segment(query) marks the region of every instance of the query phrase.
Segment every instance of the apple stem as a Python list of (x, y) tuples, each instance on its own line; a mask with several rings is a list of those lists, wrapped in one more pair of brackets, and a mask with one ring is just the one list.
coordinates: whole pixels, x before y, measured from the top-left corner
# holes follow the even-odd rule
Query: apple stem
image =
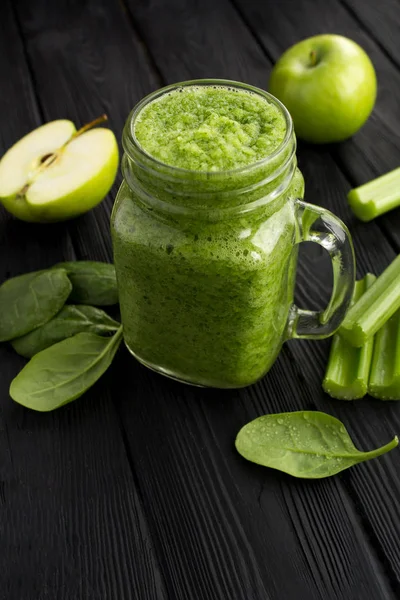
[(86, 124), (72, 134), (72, 136), (53, 154), (59, 155), (65, 148), (69, 143), (87, 131), (96, 126), (108, 120), (108, 116), (104, 113), (104, 114), (92, 121)]
[(71, 138), (67, 143), (78, 136), (84, 133), (88, 130), (98, 125), (107, 121), (109, 117), (105, 114), (104, 114), (89, 123), (85, 125), (75, 132)]
[(69, 143), (90, 129), (108, 120), (108, 116), (104, 114), (82, 127), (74, 133), (72, 135), (63, 145), (52, 153), (44, 156), (41, 160), (39, 165), (32, 175), (30, 179), (21, 189), (17, 194), (18, 197), (23, 197), (29, 189), (30, 185), (34, 182), (38, 175), (42, 172), (58, 158)]
[(315, 51), (316, 50), (311, 50), (310, 53), (309, 57), (310, 59), (310, 64), (312, 67), (316, 65), (317, 63), (317, 55)]

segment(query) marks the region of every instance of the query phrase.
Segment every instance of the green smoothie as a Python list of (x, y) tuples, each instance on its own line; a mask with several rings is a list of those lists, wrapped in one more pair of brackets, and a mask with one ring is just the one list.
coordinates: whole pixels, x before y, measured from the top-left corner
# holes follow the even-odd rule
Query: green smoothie
[[(292, 199), (303, 196), (303, 179), (288, 151), (276, 152), (285, 144), (286, 120), (280, 108), (261, 95), (224, 86), (202, 86), (190, 85), (165, 94), (145, 105), (134, 119), (130, 132), (144, 156), (126, 161), (124, 167), (126, 179), (119, 191), (113, 212), (112, 227), (115, 266), (117, 271), (122, 319), (126, 344), (135, 356), (148, 366), (184, 381), (216, 387), (241, 387), (254, 382), (264, 375), (275, 359), (284, 340), (289, 308), (293, 300), (297, 229)], [(275, 153), (277, 158), (267, 163), (262, 159)]]
[(213, 87), (192, 86), (172, 92), (149, 104), (141, 111), (135, 124), (135, 134), (139, 143), (146, 152), (158, 160), (169, 165), (195, 171), (226, 171), (252, 164), (271, 154), (281, 145), (286, 133), (286, 125), (284, 116), (276, 106), (267, 102), (262, 97), (247, 91)]

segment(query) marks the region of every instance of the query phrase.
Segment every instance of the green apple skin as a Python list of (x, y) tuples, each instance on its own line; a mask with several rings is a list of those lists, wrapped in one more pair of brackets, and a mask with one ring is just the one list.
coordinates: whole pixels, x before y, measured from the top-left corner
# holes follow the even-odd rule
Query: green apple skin
[(63, 221), (76, 217), (89, 211), (101, 202), (109, 192), (115, 180), (119, 164), (119, 151), (117, 141), (111, 130), (107, 130), (109, 134), (109, 138), (112, 148), (109, 158), (95, 176), (68, 194), (62, 196), (53, 201), (42, 204), (33, 204), (28, 201), (27, 197), (14, 194), (7, 197), (1, 197), (0, 201), (6, 210), (22, 221), (34, 223), (47, 223)]
[(281, 57), (273, 68), (269, 83), (269, 91), (285, 105), (292, 116), (296, 135), (303, 140), (319, 144), (343, 141), (356, 133), (367, 120), (375, 104), (377, 89), (377, 80), (373, 64), (363, 49), (353, 41), (343, 36), (332, 34), (323, 34), (306, 39), (289, 48)]
[(13, 194), (12, 196), (0, 198), (0, 200), (6, 210), (22, 221), (37, 223), (43, 222), (39, 215), (33, 209), (33, 212), (31, 208), (24, 197), (20, 197)]

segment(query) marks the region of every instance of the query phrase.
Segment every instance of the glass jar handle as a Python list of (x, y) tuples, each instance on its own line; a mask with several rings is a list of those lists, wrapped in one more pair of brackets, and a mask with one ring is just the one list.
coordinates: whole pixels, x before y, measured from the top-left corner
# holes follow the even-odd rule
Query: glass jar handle
[(313, 311), (302, 309), (293, 304), (290, 308), (287, 329), (287, 338), (309, 338), (320, 339), (328, 337), (337, 330), (344, 318), (352, 297), (355, 279), (355, 261), (353, 245), (349, 231), (342, 221), (330, 212), (324, 209), (297, 199), (295, 203), (295, 208), (300, 237), (299, 242), (308, 241), (316, 242), (328, 251), (331, 258), (333, 271), (333, 288), (330, 302), (324, 311)]

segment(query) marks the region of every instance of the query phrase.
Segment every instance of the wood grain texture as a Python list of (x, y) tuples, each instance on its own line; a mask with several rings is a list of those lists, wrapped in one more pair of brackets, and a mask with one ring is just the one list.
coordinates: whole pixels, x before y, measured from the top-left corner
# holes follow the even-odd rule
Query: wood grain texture
[(398, 68), (400, 68), (400, 58), (398, 37), (398, 33), (400, 29), (400, 8), (398, 0), (384, 0), (372, 3), (361, 0), (341, 0), (344, 5), (352, 14), (360, 24), (361, 28), (366, 30), (369, 36), (376, 41)]
[[(391, 600), (398, 597), (397, 558), (398, 517), (392, 502), (399, 487), (393, 454), (367, 465), (359, 465), (346, 475), (323, 481), (301, 482), (244, 461), (234, 450), (234, 437), (243, 424), (262, 413), (318, 407), (333, 414), (341, 414), (358, 444), (368, 447), (384, 442), (391, 431), (389, 414), (380, 420), (381, 413), (369, 402), (360, 404), (362, 412), (330, 402), (322, 393), (320, 368), (326, 361), (327, 344), (296, 343), (287, 346), (264, 381), (245, 390), (226, 392), (189, 388), (151, 373), (121, 351), (110, 373), (82, 400), (50, 415), (37, 415), (11, 404), (4, 391), (20, 360), (6, 348), (0, 378), (2, 395), (0, 434), (0, 510), (4, 508), (0, 538), (7, 541), (7, 551), (0, 554), (0, 592), (6, 600), (66, 599), (205, 600), (365, 600)], [(80, 125), (106, 110), (118, 138), (127, 114), (140, 97), (165, 82), (209, 76), (237, 79), (265, 87), (272, 63), (230, 2), (179, 0), (173, 2), (133, 0), (121, 5), (115, 0), (56, 2), (18, 0), (15, 7), (44, 118), (70, 117)], [(350, 184), (333, 160), (331, 148), (321, 151), (302, 144), (299, 150), (300, 166), (307, 179), (307, 200), (332, 208), (353, 227), (361, 274), (369, 268), (383, 269), (394, 253), (378, 226), (353, 222), (342, 199)], [(115, 188), (106, 201), (89, 215), (54, 229), (54, 237), (28, 238), (26, 252), (34, 267), (60, 253), (66, 260), (74, 250), (78, 258), (111, 259), (108, 217)], [(316, 248), (304, 251), (306, 260), (299, 270), (298, 298), (308, 307), (310, 292), (318, 305), (326, 303), (329, 274), (324, 255)], [(12, 15), (7, 11), (4, 23), (11, 32), (0, 43), (20, 54), (20, 74), (12, 84), (34, 97)], [(268, 37), (273, 38), (277, 24), (264, 22)], [(7, 269), (21, 269), (22, 253)], [(295, 15), (299, 38), (304, 20)], [(293, 18), (288, 3), (283, 21)], [(265, 16), (273, 6), (259, 5)], [(1, 250), (15, 246), (10, 237)], [(381, 494), (383, 476), (388, 498)], [(359, 422), (365, 415), (370, 421), (361, 427)]]
[[(116, 383), (115, 372), (111, 371), (87, 395), (82, 401), (50, 414), (42, 414), (27, 410), (11, 401), (8, 392), (10, 382), (25, 362), (7, 345), (1, 344), (0, 351), (0, 594), (1, 600), (78, 600), (82, 599), (99, 600), (121, 598), (127, 600), (165, 598), (163, 583), (154, 553), (141, 502), (127, 456), (118, 416), (110, 400)], [(19, 138), (40, 123), (40, 113), (15, 18), (7, 1), (2, 3), (0, 9), (0, 70), (2, 114), (0, 132), (1, 153)], [(62, 260), (75, 260), (76, 256), (65, 224), (42, 226), (20, 223), (1, 210), (0, 217), (0, 282), (10, 276), (51, 265)], [(67, 115), (61, 111), (53, 117)]]
[[(240, 599), (251, 598), (362, 598), (370, 585), (375, 598), (393, 598), (373, 551), (365, 538), (350, 500), (337, 478), (299, 487), (298, 482), (280, 474), (245, 462), (235, 451), (233, 441), (238, 430), (246, 421), (263, 413), (297, 409), (308, 401), (296, 388), (297, 384), (290, 357), (283, 355), (263, 383), (252, 387), (246, 392), (230, 392), (191, 390), (173, 382), (168, 382), (140, 367), (131, 386), (135, 402), (128, 403), (122, 392), (118, 398), (127, 432), (135, 463), (149, 515), (153, 522), (152, 531), (157, 531), (166, 569), (165, 578), (172, 597), (218, 599), (232, 597)], [(136, 430), (138, 422), (147, 439), (145, 447)], [(283, 380), (294, 382), (278, 393)], [(129, 369), (129, 357), (126, 357), (125, 372)], [(331, 518), (328, 523), (325, 516), (328, 509)], [(156, 444), (163, 461), (154, 450)]]
[(225, 78), (240, 81), (263, 87), (266, 83), (265, 60), (260, 49), (245, 29), (240, 18), (225, 0), (220, 2), (177, 0), (170, 2), (155, 0), (151, 2), (125, 0), (133, 21), (148, 47), (165, 81), (169, 83), (191, 79), (206, 78)]

